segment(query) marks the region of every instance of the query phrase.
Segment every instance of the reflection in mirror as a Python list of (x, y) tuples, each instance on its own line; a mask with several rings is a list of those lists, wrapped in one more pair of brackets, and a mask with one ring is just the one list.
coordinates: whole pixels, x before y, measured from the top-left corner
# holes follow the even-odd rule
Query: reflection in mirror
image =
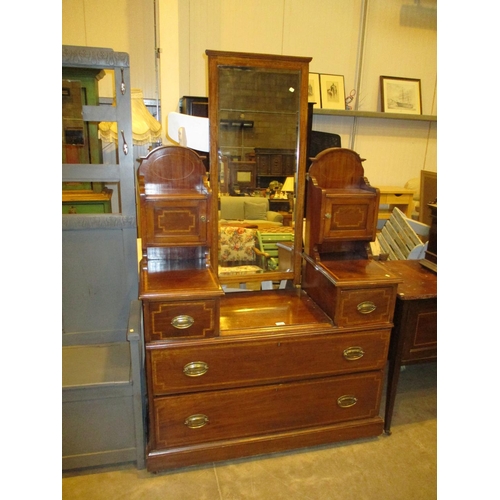
[[(122, 130), (116, 121), (95, 121), (101, 116), (113, 118), (115, 114), (111, 108), (116, 107), (115, 83), (121, 84), (120, 79), (124, 77), (117, 72), (118, 83), (115, 79), (115, 71), (102, 69), (63, 67), (62, 74), (62, 164), (79, 165), (118, 165), (120, 161), (118, 143), (126, 143)], [(62, 214), (121, 213), (119, 182), (104, 181), (95, 179), (89, 182), (62, 182)], [(161, 125), (146, 107), (142, 89), (130, 89), (132, 120), (132, 143), (126, 146), (136, 159), (147, 154), (151, 149), (161, 144)]]
[[(291, 273), (293, 269), (293, 260), (290, 256), (294, 239), (294, 226), (293, 201), (295, 180), (297, 173), (297, 156), (299, 121), (299, 107), (301, 74), (297, 70), (223, 66), (218, 67), (218, 114), (219, 192), (219, 276), (222, 282), (240, 282), (252, 275), (256, 281), (262, 273)], [(286, 274), (266, 286), (278, 287), (283, 284)], [(266, 277), (262, 276), (262, 280), (275, 280), (272, 276)]]
[[(118, 164), (118, 157), (116, 145), (101, 140), (99, 129), (100, 122), (84, 120), (84, 106), (98, 106), (100, 102), (100, 82), (104, 80), (113, 81), (113, 74), (100, 69), (78, 68), (63, 68), (62, 75), (62, 164)], [(120, 212), (119, 201), (119, 182), (87, 181), (78, 182), (62, 182), (62, 214), (95, 214), (116, 213)]]
[[(118, 163), (115, 148), (111, 151), (107, 143), (103, 145), (99, 128), (100, 122), (84, 119), (84, 106), (99, 106), (103, 102), (102, 90), (113, 84), (114, 78), (114, 72), (99, 69), (63, 67), (62, 74), (62, 163), (69, 164), (101, 164), (105, 163), (114, 164)], [(110, 99), (108, 104), (115, 105)]]
[(107, 182), (91, 181), (89, 182), (63, 182), (62, 191), (62, 214), (97, 214), (120, 213), (119, 198), (119, 182)]

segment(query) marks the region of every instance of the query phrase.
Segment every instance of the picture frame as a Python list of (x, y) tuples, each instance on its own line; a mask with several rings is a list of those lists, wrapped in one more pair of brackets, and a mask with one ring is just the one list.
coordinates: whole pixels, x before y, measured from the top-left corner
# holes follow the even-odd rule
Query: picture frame
[(320, 80), (320, 76), (319, 73), (309, 73), (308, 88), (308, 103), (314, 103), (313, 108), (321, 108)]
[(397, 77), (385, 76), (380, 76), (381, 98), (381, 111), (385, 112), (405, 114), (422, 114), (421, 85), (421, 80), (419, 79)]
[(345, 92), (344, 75), (320, 74), (321, 104), (322, 109), (345, 110)]

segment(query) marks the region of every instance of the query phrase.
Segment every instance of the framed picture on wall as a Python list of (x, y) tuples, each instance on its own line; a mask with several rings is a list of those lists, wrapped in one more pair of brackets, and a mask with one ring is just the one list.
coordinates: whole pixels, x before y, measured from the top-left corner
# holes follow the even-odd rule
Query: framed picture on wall
[(308, 94), (308, 102), (314, 102), (313, 108), (321, 108), (320, 80), (320, 75), (317, 73), (309, 73)]
[(340, 75), (320, 74), (321, 102), (322, 108), (327, 109), (345, 110), (345, 93), (344, 76)]
[(382, 112), (386, 112), (408, 114), (422, 114), (421, 93), (421, 83), (420, 79), (414, 79), (385, 76), (380, 76), (381, 96), (381, 108)]

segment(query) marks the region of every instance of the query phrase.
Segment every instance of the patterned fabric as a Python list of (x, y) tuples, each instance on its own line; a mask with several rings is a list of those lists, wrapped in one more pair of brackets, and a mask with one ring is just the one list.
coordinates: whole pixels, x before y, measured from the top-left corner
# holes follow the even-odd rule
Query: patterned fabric
[(228, 226), (221, 226), (219, 234), (219, 262), (254, 262), (256, 258), (254, 250), (256, 230), (247, 228)]
[(251, 274), (261, 273), (264, 271), (260, 267), (253, 265), (246, 265), (242, 266), (229, 267), (219, 266), (219, 276), (231, 275), (235, 275), (244, 274), (242, 275)]

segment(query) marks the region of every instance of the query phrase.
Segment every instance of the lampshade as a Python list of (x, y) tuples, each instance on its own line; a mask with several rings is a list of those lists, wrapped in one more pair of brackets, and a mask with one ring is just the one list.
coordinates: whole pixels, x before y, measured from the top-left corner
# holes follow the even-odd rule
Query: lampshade
[[(144, 145), (156, 142), (161, 138), (161, 123), (154, 118), (147, 109), (144, 103), (143, 94), (142, 90), (138, 89), (131, 89), (132, 132), (133, 142), (136, 145)], [(101, 139), (107, 142), (117, 142), (118, 133), (116, 122), (100, 122), (99, 129)]]
[(282, 191), (287, 192), (294, 192), (294, 177), (292, 176), (288, 176), (290, 177), (287, 177), (282, 188)]

